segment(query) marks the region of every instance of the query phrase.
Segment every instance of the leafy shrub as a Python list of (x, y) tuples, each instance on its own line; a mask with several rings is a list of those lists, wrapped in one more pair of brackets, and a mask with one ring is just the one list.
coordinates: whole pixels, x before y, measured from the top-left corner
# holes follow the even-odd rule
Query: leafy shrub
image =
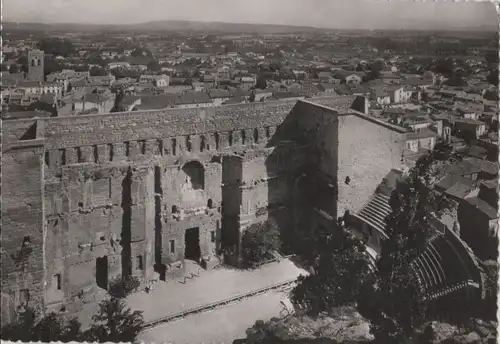
[(130, 276), (126, 277), (118, 276), (109, 283), (108, 293), (112, 296), (116, 298), (124, 298), (134, 291), (140, 286), (140, 282), (138, 278), (134, 276)]
[(279, 251), (281, 247), (280, 232), (277, 223), (271, 219), (265, 220), (265, 222), (251, 225), (244, 233), (242, 239), (242, 247), (244, 264), (249, 267), (254, 267), (267, 260), (271, 259), (273, 256), (273, 252)]

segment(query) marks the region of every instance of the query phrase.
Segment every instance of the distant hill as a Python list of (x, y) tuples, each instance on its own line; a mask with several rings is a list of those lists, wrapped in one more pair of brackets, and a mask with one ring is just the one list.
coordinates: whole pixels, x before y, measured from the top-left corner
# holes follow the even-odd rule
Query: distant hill
[(143, 32), (166, 31), (181, 31), (202, 32), (225, 33), (239, 33), (280, 34), (298, 32), (305, 32), (332, 31), (328, 29), (300, 26), (264, 24), (229, 23), (217, 22), (203, 22), (181, 21), (154, 21), (150, 22), (136, 24), (116, 25), (85, 24), (63, 23), (43, 24), (45, 23), (26, 23), (4, 22), (2, 28), (6, 31), (18, 30), (23, 31), (40, 31), (93, 32), (106, 32), (129, 31)]

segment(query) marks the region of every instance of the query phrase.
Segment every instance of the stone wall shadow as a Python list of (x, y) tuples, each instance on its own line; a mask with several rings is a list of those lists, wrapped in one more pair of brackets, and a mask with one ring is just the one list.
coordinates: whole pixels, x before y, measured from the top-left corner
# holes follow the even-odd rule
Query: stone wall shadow
[(307, 195), (301, 194), (308, 189), (303, 186), (298, 189), (297, 184), (305, 180), (303, 176), (309, 166), (308, 154), (303, 154), (304, 148), (308, 143), (306, 132), (301, 128), (300, 119), (304, 110), (308, 106), (299, 101), (292, 109), (281, 124), (277, 127), (275, 132), (267, 143), (266, 148), (273, 148), (272, 152), (267, 157), (265, 163), (268, 180), (268, 203), (267, 210), (268, 218), (275, 221), (280, 230), (282, 245), (282, 254), (293, 254), (297, 253), (301, 245), (298, 239), (296, 231), (296, 223), (305, 220), (307, 205)]
[(122, 247), (122, 251), (121, 255), (122, 261), (122, 276), (127, 277), (132, 274), (131, 247), (131, 226), (132, 204), (131, 183), (132, 185), (132, 172), (131, 167), (129, 167), (124, 178), (122, 182), (122, 200), (121, 204), (122, 210), (122, 222), (121, 239), (120, 243)]

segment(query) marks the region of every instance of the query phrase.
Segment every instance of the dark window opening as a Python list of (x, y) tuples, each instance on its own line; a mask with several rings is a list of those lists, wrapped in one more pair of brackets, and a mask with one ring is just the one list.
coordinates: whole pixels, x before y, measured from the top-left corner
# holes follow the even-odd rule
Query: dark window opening
[(175, 214), (179, 212), (179, 210), (177, 206), (175, 205), (173, 205), (171, 210), (173, 214)]
[(192, 145), (190, 136), (186, 136), (186, 148), (188, 152), (191, 152), (192, 150)]
[(214, 208), (213, 207), (213, 203), (212, 199), (209, 199), (207, 203), (207, 207), (210, 209)]
[(255, 143), (258, 143), (259, 139), (259, 133), (257, 128), (256, 127), (253, 131), (253, 139)]
[(20, 292), (20, 297), (19, 304), (22, 305), (28, 305), (29, 300), (30, 296), (29, 290), (27, 289), (21, 289)]
[(177, 141), (174, 137), (171, 141), (172, 145), (172, 153), (174, 156), (177, 155)]
[(270, 138), (270, 127), (265, 127), (265, 130), (266, 138)]
[(66, 165), (66, 151), (65, 149), (61, 149), (60, 151), (61, 155), (61, 163), (62, 165)]
[(54, 277), (56, 284), (57, 290), (61, 290), (62, 288), (61, 274), (58, 274), (54, 275)]
[(126, 142), (124, 143), (125, 145), (125, 155), (128, 157), (130, 154), (130, 142)]
[(45, 162), (46, 166), (49, 166), (50, 164), (50, 156), (49, 152), (45, 152)]
[(78, 202), (78, 207), (83, 208), (83, 202)]
[(193, 228), (186, 229), (185, 236), (185, 246), (184, 255), (185, 259), (194, 261), (198, 263), (201, 257), (200, 240), (200, 232), (198, 227)]
[(229, 132), (228, 136), (229, 146), (232, 146), (233, 144), (233, 132)]
[(113, 161), (114, 155), (114, 148), (113, 144), (109, 144), (108, 146), (109, 154), (109, 160), (112, 161)]
[(101, 236), (100, 239), (101, 241), (105, 241), (105, 236)]
[(184, 165), (182, 169), (186, 176), (186, 186), (195, 190), (204, 189), (204, 175), (205, 171), (203, 165), (196, 161), (191, 161)]
[(136, 257), (136, 265), (138, 270), (143, 270), (143, 257), (140, 255)]
[(164, 149), (163, 144), (163, 140), (158, 140), (159, 154), (161, 156), (163, 156)]
[(172, 254), (176, 253), (175, 252), (175, 240), (169, 240), (169, 252)]
[(242, 130), (241, 132), (241, 136), (242, 144), (244, 145), (246, 142), (246, 134), (245, 130)]
[(219, 133), (216, 132), (214, 135), (215, 141), (216, 150), (219, 150), (220, 146), (220, 137)]
[(200, 139), (200, 152), (203, 152), (205, 149), (206, 142), (205, 141), (205, 136), (201, 136)]
[(214, 231), (209, 232), (211, 233), (211, 242), (214, 243), (216, 242), (216, 232)]
[(142, 155), (146, 154), (146, 142), (144, 141), (140, 141), (139, 143), (141, 147), (141, 154), (144, 154)]
[(95, 163), (98, 163), (98, 159), (99, 155), (98, 152), (98, 148), (97, 146), (93, 146), (93, 150), (94, 160)]
[(82, 149), (79, 147), (76, 148), (77, 152), (77, 162), (79, 163), (83, 162), (82, 153)]
[(345, 180), (345, 184), (348, 185), (350, 184), (350, 180), (351, 181), (349, 176), (347, 176)]
[(27, 246), (31, 244), (30, 236), (28, 235), (29, 236), (24, 236), (22, 246), (23, 244), (23, 247)]

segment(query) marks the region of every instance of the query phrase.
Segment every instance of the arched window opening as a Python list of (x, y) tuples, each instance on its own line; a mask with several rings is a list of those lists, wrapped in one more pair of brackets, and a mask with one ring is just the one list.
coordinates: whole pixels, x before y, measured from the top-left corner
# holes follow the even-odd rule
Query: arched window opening
[(185, 175), (184, 188), (187, 190), (197, 190), (204, 189), (204, 168), (202, 164), (196, 161), (191, 161), (184, 165), (182, 169)]
[(255, 143), (258, 143), (259, 139), (259, 133), (257, 128), (256, 127), (253, 131), (253, 138)]
[(241, 133), (241, 140), (243, 145), (246, 144), (246, 134), (245, 130), (242, 130)]

